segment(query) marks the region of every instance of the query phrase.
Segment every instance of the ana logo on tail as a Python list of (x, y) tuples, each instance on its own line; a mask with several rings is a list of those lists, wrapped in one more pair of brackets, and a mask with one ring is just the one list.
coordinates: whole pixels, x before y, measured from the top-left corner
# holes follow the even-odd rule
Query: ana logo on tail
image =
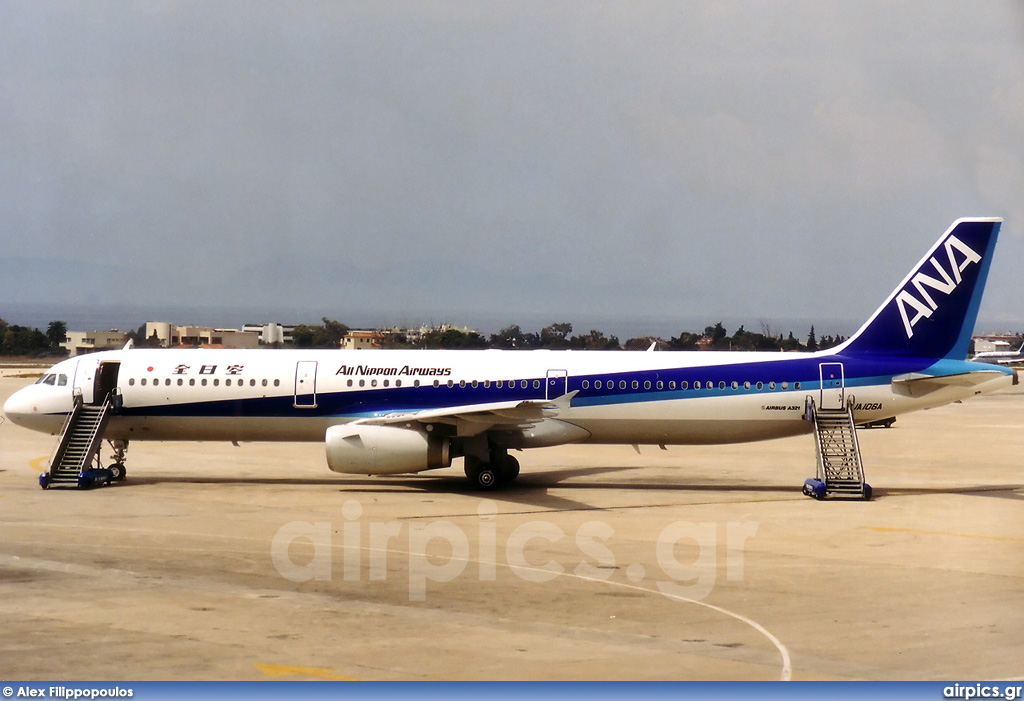
[[(898, 295), (895, 300), (903, 321), (908, 340), (913, 337), (913, 327), (923, 318), (930, 318), (933, 312), (938, 309), (938, 305), (926, 288), (930, 288), (947, 296), (951, 294), (962, 281), (962, 273), (969, 265), (981, 262), (981, 256), (952, 234), (943, 244), (948, 258), (949, 270), (945, 269), (934, 256), (929, 260), (942, 279), (937, 279), (919, 271), (913, 277), (911, 281), (919, 296), (914, 295), (908, 287), (903, 289)], [(912, 319), (908, 313), (908, 306), (916, 312)]]

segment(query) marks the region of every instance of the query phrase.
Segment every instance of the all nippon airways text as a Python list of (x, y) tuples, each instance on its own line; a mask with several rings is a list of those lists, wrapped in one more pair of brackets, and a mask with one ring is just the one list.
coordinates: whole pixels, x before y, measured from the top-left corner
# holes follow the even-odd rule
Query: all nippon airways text
[(20, 686), (16, 689), (4, 686), (3, 693), (4, 698), (23, 698), (64, 699), (70, 701), (76, 701), (80, 699), (120, 699), (131, 698), (135, 695), (133, 689), (116, 686), (104, 688), (75, 688), (60, 686), (40, 687)]

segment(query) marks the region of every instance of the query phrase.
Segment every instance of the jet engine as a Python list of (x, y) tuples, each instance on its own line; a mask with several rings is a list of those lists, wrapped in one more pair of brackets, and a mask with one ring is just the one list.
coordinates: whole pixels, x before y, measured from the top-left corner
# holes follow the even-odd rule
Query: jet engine
[(449, 439), (410, 428), (374, 425), (346, 425), (331, 426), (326, 433), (326, 452), (329, 468), (336, 472), (354, 474), (385, 474), (408, 473), (451, 466), (451, 443)]

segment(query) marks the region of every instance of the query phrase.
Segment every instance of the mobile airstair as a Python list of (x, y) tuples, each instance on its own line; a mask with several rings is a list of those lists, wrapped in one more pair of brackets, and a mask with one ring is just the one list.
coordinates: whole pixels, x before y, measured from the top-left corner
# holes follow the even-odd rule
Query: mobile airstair
[(844, 408), (824, 409), (816, 406), (813, 398), (808, 397), (805, 406), (805, 419), (814, 422), (817, 451), (817, 476), (804, 482), (803, 493), (818, 499), (834, 498), (867, 500), (871, 498), (871, 487), (865, 482), (864, 473), (853, 414), (854, 398), (850, 397)]
[(58, 487), (89, 487), (114, 481), (118, 477), (112, 470), (100, 467), (99, 460), (100, 448), (104, 430), (112, 413), (116, 394), (111, 391), (100, 405), (85, 404), (80, 393), (75, 395), (74, 408), (66, 421), (52, 457), (49, 471), (40, 475), (40, 484), (43, 488)]

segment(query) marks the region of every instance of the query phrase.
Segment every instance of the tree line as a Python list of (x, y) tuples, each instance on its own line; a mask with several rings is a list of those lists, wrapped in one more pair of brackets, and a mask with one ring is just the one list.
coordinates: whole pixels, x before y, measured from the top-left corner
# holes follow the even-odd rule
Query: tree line
[[(648, 350), (653, 344), (660, 350), (702, 350), (816, 351), (829, 348), (844, 342), (846, 337), (827, 335), (818, 340), (813, 325), (805, 341), (798, 340), (790, 330), (788, 336), (773, 333), (768, 325), (762, 324), (762, 332), (749, 332), (742, 326), (731, 336), (721, 322), (705, 328), (703, 333), (683, 332), (666, 340), (656, 336), (641, 336), (621, 342), (617, 336), (595, 329), (574, 335), (572, 323), (558, 322), (536, 331), (525, 331), (518, 325), (512, 325), (488, 336), (476, 332), (449, 328), (432, 330), (413, 340), (400, 333), (380, 332), (376, 341), (381, 348), (433, 349), (509, 349), (529, 350), (538, 349), (565, 350)], [(330, 339), (343, 337), (330, 332), (330, 324), (339, 324), (325, 319), (325, 327), (313, 327), (312, 337)], [(301, 345), (299, 338), (293, 333), (296, 345)], [(306, 347), (337, 347), (332, 345)]]
[(0, 356), (17, 356), (40, 357), (51, 355), (67, 354), (59, 345), (66, 340), (66, 324), (61, 321), (51, 321), (46, 331), (8, 323), (0, 317)]
[[(812, 351), (833, 347), (846, 339), (841, 336), (824, 336), (818, 340), (813, 325), (804, 341), (797, 339), (791, 330), (786, 337), (773, 332), (768, 324), (764, 323), (760, 332), (747, 331), (742, 325), (731, 335), (721, 322), (708, 326), (701, 332), (686, 331), (668, 339), (652, 336), (641, 336), (621, 342), (618, 337), (596, 329), (574, 335), (572, 323), (558, 321), (537, 331), (525, 331), (518, 325), (511, 325), (486, 337), (478, 332), (447, 328), (431, 330), (413, 339), (403, 334), (381, 331), (376, 342), (382, 348), (433, 349), (457, 349), (648, 350), (653, 343), (661, 350)], [(59, 345), (66, 339), (67, 325), (62, 321), (50, 321), (46, 331), (10, 324), (0, 318), (0, 355), (39, 357), (67, 354)], [(324, 317), (320, 325), (296, 325), (292, 332), (292, 341), (285, 347), (306, 348), (337, 348), (351, 329), (346, 324)], [(158, 347), (160, 343), (156, 336), (147, 339), (144, 325), (126, 334), (137, 347)]]

